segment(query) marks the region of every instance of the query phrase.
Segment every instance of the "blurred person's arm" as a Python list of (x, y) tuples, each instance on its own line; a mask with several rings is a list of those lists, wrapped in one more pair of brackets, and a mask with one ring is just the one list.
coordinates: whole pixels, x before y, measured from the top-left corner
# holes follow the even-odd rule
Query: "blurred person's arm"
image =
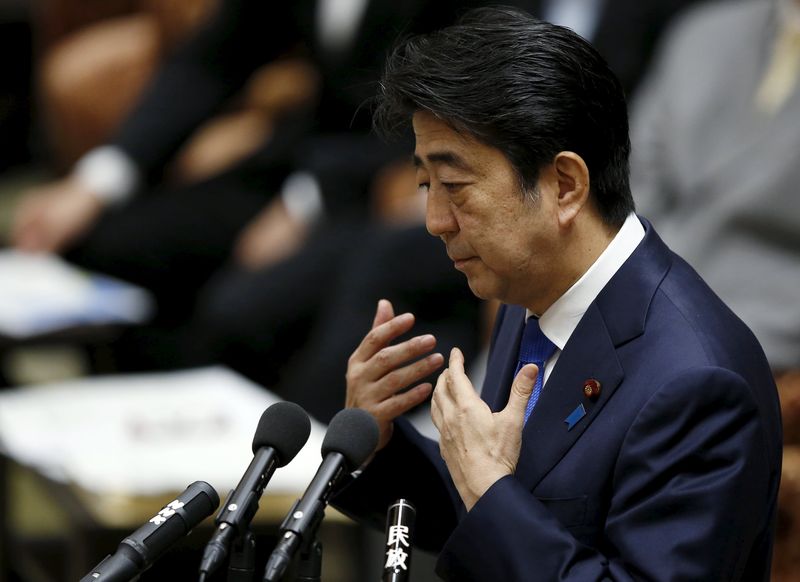
[(224, 0), (210, 21), (167, 59), (140, 101), (109, 145), (91, 151), (79, 161), (71, 175), (28, 192), (16, 212), (11, 237), (12, 243), (27, 251), (60, 252), (72, 245), (92, 226), (105, 208), (130, 198), (138, 188), (158, 174), (179, 147), (199, 125), (221, 107), (259, 65), (285, 51), (295, 38), (290, 19), (282, 7), (253, 0)]
[(113, 147), (102, 147), (94, 150), (81, 159), (70, 176), (31, 190), (26, 194), (16, 212), (10, 238), (14, 245), (23, 250), (39, 252), (60, 252), (79, 239), (91, 226), (106, 207), (126, 200), (138, 186), (140, 177), (137, 167), (123, 151)]
[(247, 225), (238, 238), (234, 251), (234, 258), (241, 265), (253, 271), (276, 263), (295, 253), (306, 240), (312, 228), (322, 216), (324, 210), (322, 197), (319, 184), (314, 175), (306, 172), (295, 172), (288, 177), (284, 183), (279, 196), (269, 202), (259, 214)]
[(286, 52), (296, 41), (297, 35), (286, 3), (269, 3), (258, 0), (223, 0), (209, 22), (177, 49), (163, 64), (136, 107), (124, 122), (111, 143), (125, 152), (136, 163), (145, 181), (156, 177), (166, 163), (193, 132), (213, 114), (220, 110), (230, 97), (238, 91), (257, 68)]

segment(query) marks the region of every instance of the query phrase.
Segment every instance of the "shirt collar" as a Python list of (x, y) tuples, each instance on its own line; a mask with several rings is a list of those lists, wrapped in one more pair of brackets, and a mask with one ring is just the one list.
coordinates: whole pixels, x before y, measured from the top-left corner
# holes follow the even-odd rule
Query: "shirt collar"
[[(630, 256), (644, 237), (645, 233), (643, 226), (635, 214), (631, 212), (618, 232), (607, 247), (583, 275), (557, 300), (542, 314), (539, 320), (540, 328), (546, 337), (556, 345), (559, 350), (563, 350), (568, 340), (591, 303)], [(534, 314), (528, 310), (526, 318)]]

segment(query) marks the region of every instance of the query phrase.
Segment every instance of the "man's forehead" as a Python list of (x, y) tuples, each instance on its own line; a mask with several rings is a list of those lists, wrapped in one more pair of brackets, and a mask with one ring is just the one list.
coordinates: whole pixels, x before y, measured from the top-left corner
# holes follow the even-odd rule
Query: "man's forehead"
[(471, 165), (467, 162), (474, 154), (475, 140), (461, 132), (456, 131), (451, 125), (426, 111), (421, 111), (414, 114), (413, 122), (416, 144), (413, 160), (415, 167), (422, 167), (427, 164), (436, 165), (446, 165), (462, 169), (469, 169)]
[(433, 140), (437, 139), (448, 140), (454, 140), (467, 142), (471, 140), (468, 135), (459, 131), (449, 122), (428, 111), (421, 110), (414, 113), (412, 120), (412, 124), (415, 136), (418, 142), (421, 140)]
[(470, 171), (471, 167), (462, 156), (452, 151), (444, 150), (422, 153), (421, 155), (415, 152), (413, 156), (413, 165), (418, 168), (425, 167), (426, 163), (433, 165), (445, 165), (456, 168)]

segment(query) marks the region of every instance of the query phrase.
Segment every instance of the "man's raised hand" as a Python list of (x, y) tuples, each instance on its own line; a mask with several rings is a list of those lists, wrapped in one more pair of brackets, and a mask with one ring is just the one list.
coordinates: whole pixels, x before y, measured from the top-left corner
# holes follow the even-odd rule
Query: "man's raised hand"
[(432, 385), (426, 382), (410, 389), (406, 389), (432, 373), (444, 364), (444, 357), (438, 353), (431, 353), (437, 344), (433, 335), (417, 336), (395, 345), (390, 345), (393, 340), (412, 329), (415, 318), (410, 312), (395, 316), (393, 307), (389, 301), (381, 299), (378, 305), (372, 328), (348, 360), (346, 406), (365, 409), (377, 419), (380, 431), (378, 450), (384, 447), (391, 437), (394, 419), (424, 401), (432, 391)]

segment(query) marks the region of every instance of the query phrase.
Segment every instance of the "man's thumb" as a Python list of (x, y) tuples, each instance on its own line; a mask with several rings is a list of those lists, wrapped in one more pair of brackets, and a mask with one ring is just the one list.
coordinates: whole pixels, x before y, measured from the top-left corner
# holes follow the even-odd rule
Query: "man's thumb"
[(531, 395), (539, 372), (538, 367), (534, 364), (525, 364), (517, 374), (513, 381), (510, 392), (509, 399), (506, 409), (518, 416), (522, 419), (529, 399)]

